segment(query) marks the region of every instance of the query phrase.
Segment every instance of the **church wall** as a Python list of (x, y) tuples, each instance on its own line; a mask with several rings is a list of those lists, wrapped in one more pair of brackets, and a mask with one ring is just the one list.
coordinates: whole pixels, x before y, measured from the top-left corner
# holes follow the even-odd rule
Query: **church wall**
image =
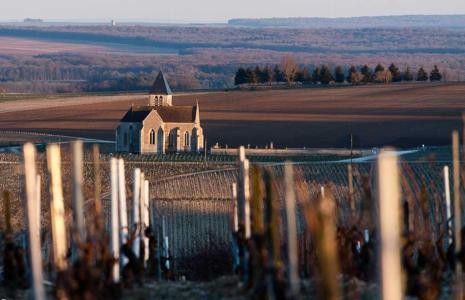
[[(123, 122), (119, 124), (116, 135), (116, 152), (140, 152), (140, 135), (141, 123), (131, 123)], [(131, 130), (132, 127), (132, 132)]]
[[(141, 153), (157, 153), (158, 146), (159, 140), (158, 136), (160, 126), (164, 131), (164, 123), (158, 118), (153, 115), (149, 115), (143, 123), (143, 127), (141, 131)], [(150, 133), (153, 128), (155, 133), (155, 137), (154, 144), (150, 144)]]
[[(176, 152), (174, 151), (183, 152), (189, 152), (193, 151), (191, 147), (192, 145), (192, 134), (195, 124), (193, 123), (165, 123), (165, 146), (166, 152)], [(175, 129), (179, 129), (179, 137), (180, 138), (176, 137), (177, 143), (179, 140), (179, 145), (180, 146), (176, 145), (178, 150), (174, 149), (169, 149), (170, 142), (169, 139), (169, 132)], [(189, 133), (189, 142), (186, 147), (185, 140), (185, 133), (187, 130)], [(204, 147), (199, 147), (202, 148)]]

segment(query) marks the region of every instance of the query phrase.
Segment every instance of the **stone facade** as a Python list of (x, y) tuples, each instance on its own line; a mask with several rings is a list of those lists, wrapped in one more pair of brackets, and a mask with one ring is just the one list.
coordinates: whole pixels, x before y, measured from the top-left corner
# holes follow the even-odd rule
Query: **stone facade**
[(120, 121), (116, 130), (116, 152), (149, 153), (160, 154), (186, 152), (198, 152), (203, 150), (204, 139), (203, 134), (203, 130), (200, 124), (200, 114), (198, 102), (195, 106), (172, 106), (172, 94), (168, 84), (162, 73), (160, 72), (149, 94), (148, 106), (139, 107), (130, 109)]

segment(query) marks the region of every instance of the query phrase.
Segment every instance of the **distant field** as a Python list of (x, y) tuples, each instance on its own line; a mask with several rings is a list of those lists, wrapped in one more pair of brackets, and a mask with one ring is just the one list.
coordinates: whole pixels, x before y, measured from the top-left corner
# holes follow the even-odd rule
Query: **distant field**
[[(271, 141), (278, 147), (347, 147), (349, 143), (349, 135), (354, 134), (356, 146), (363, 147), (381, 146), (388, 144), (401, 147), (413, 147), (423, 145), (447, 145), (450, 141), (451, 130), (461, 128), (461, 114), (465, 109), (465, 83), (440, 83), (438, 84), (399, 84), (333, 88), (323, 88), (258, 91), (240, 91), (184, 94), (175, 96), (174, 101), (175, 105), (193, 105), (197, 99), (200, 106), (202, 123), (210, 145), (217, 142), (234, 146), (246, 144), (263, 146)], [(23, 129), (45, 131), (70, 135), (108, 139), (114, 139), (114, 129), (118, 121), (132, 104), (137, 105), (144, 105), (147, 97), (139, 95), (121, 95), (117, 96), (89, 96), (62, 98), (22, 100), (0, 103), (0, 129)]]
[(0, 54), (7, 55), (34, 55), (60, 53), (79, 53), (80, 55), (87, 54), (124, 54), (128, 55), (153, 54), (175, 54), (178, 52), (176, 49), (162, 48), (150, 46), (143, 46), (131, 45), (120, 43), (107, 43), (94, 41), (90, 42), (75, 40), (43, 39), (27, 38), (21, 38), (0, 36)]

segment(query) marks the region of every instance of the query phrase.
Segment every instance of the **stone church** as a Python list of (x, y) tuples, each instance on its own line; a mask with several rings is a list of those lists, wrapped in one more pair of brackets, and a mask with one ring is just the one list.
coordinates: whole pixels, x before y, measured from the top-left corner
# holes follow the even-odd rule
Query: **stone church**
[(195, 106), (172, 106), (173, 95), (168, 83), (163, 73), (160, 71), (149, 93), (148, 102), (148, 106), (136, 107), (131, 107), (120, 121), (116, 129), (116, 151), (121, 152), (161, 154), (169, 153), (190, 152), (198, 152), (202, 150), (204, 141), (203, 130), (200, 124), (200, 115), (198, 102)]

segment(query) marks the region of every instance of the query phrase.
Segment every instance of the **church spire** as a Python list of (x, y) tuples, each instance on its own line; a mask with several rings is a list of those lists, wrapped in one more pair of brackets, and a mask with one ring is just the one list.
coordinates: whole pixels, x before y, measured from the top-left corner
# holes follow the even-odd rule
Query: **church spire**
[(156, 79), (153, 84), (149, 93), (149, 94), (160, 95), (172, 95), (172, 92), (170, 87), (162, 71), (160, 71), (157, 76)]
[(172, 92), (170, 87), (162, 71), (160, 71), (157, 76), (149, 92), (149, 106), (172, 106)]

